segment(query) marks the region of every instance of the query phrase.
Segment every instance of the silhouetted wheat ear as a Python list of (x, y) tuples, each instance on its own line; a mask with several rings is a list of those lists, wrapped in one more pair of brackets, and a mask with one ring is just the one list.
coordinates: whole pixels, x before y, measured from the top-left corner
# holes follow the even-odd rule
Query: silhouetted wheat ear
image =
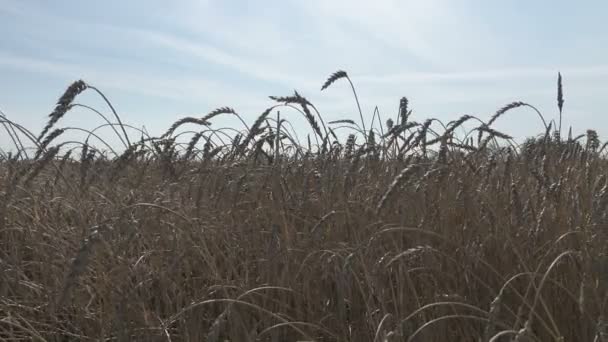
[(450, 132), (453, 132), (456, 128), (460, 126), (465, 122), (473, 118), (473, 116), (465, 114), (466, 115), (461, 116), (458, 120), (453, 121), (450, 128), (449, 129)]
[(406, 97), (402, 97), (400, 101), (399, 108), (399, 112), (400, 124), (402, 125), (406, 123), (408, 114), (408, 100)]
[(221, 145), (216, 147), (207, 154), (206, 159), (212, 159), (223, 150), (225, 146), (224, 146)]
[(192, 117), (186, 117), (176, 121), (161, 137), (161, 139), (163, 139), (173, 134), (174, 131), (180, 126), (184, 124), (191, 123), (193, 123), (206, 126), (210, 125), (210, 123), (203, 119), (196, 118)]
[(236, 112), (233, 108), (227, 107), (221, 107), (212, 111), (206, 115), (201, 119), (204, 121), (208, 121), (212, 118), (218, 115), (223, 114), (236, 114)]
[(562, 81), (562, 77), (560, 72), (558, 72), (558, 82), (557, 99), (559, 111), (559, 125), (558, 130), (559, 134), (561, 134), (562, 124), (562, 112), (564, 101), (563, 92)]
[(564, 102), (563, 91), (562, 82), (562, 78), (561, 73), (558, 73), (558, 91), (557, 95), (558, 107), (561, 114)]
[(486, 126), (482, 126), (478, 128), (478, 130), (489, 133), (491, 136), (495, 136), (507, 140), (512, 139), (512, 137), (506, 134), (490, 128)]
[(588, 129), (586, 133), (586, 144), (587, 148), (594, 151), (598, 149), (600, 143), (597, 132), (595, 131), (596, 130)]
[(394, 121), (390, 118), (389, 117), (386, 121), (386, 128), (390, 131), (394, 126)]
[(520, 101), (516, 101), (508, 104), (498, 110), (491, 118), (488, 122), (487, 125), (489, 126), (495, 121), (502, 115), (508, 111), (512, 109), (527, 105), (526, 103)]
[(266, 118), (274, 108), (275, 107), (270, 107), (267, 109), (257, 118), (248, 134), (243, 141), (240, 146), (240, 150), (242, 151), (247, 148), (247, 147), (253, 138), (259, 133), (260, 127)]
[(383, 137), (385, 138), (391, 136), (391, 140), (394, 140), (396, 137), (398, 135), (406, 130), (421, 125), (418, 123), (413, 121), (405, 124), (400, 124), (392, 127)]
[(330, 76), (326, 81), (321, 88), (321, 90), (325, 90), (326, 89), (332, 84), (336, 81), (342, 78), (344, 78), (348, 76), (346, 72), (341, 70), (340, 70), (330, 75)]
[[(298, 96), (294, 95), (292, 96), (269, 96), (269, 98), (277, 102), (288, 104), (291, 103), (298, 103), (300, 102), (300, 98)], [(296, 94), (298, 93), (296, 92), (295, 92)]]
[(309, 123), (315, 132), (319, 137), (323, 138), (320, 128), (319, 124), (314, 116), (310, 111), (308, 107), (310, 105), (312, 106), (311, 102), (294, 90), (294, 96), (269, 96), (269, 98), (277, 102), (286, 104), (295, 103), (299, 104), (302, 108), (306, 118)]
[(320, 127), (317, 121), (310, 111), (308, 107), (310, 103), (307, 99), (303, 97), (296, 91), (294, 91), (294, 96), (297, 100), (297, 101), (301, 106), (305, 114), (307, 120), (317, 135), (321, 138), (323, 138), (323, 136), (321, 132)]
[(191, 139), (186, 149), (186, 153), (184, 155), (183, 159), (185, 160), (189, 160), (193, 153), (194, 149), (194, 148), (202, 136), (204, 132), (197, 132)]
[[(520, 101), (516, 101), (511, 103), (510, 103), (499, 109), (490, 119), (486, 124), (487, 127), (491, 126), (497, 119), (508, 111), (512, 109), (517, 108), (523, 106), (527, 106), (528, 104)], [(482, 130), (478, 130), (478, 135), (477, 139), (478, 143), (480, 143), (482, 136), (483, 132)]]
[(342, 119), (340, 120), (336, 120), (328, 122), (328, 124), (347, 124), (356, 125), (356, 124), (353, 120), (347, 119)]
[(443, 135), (439, 137), (429, 141), (427, 141), (427, 144), (430, 145), (439, 142), (445, 137), (450, 135), (460, 126), (465, 122), (473, 118), (473, 116), (469, 115), (462, 115), (458, 120), (454, 121), (450, 124), (448, 129), (445, 131)]
[(421, 127), (418, 132), (418, 134), (412, 143), (412, 146), (418, 146), (422, 141), (426, 139), (426, 136), (428, 129), (432, 123), (434, 119), (427, 119), (421, 126)]
[(243, 135), (240, 133), (239, 133), (235, 135), (230, 146), (231, 152), (231, 153), (235, 151), (240, 145), (241, 140), (243, 139)]
[(290, 96), (269, 96), (269, 98), (277, 102), (278, 102), (286, 104), (295, 103), (302, 105), (312, 105), (312, 103), (302, 96), (295, 90), (294, 91), (294, 95)]
[(46, 134), (55, 124), (60, 118), (64, 116), (69, 109), (76, 96), (82, 92), (87, 89), (87, 85), (83, 80), (78, 80), (70, 85), (63, 94), (58, 101), (56, 106), (53, 112), (49, 114), (50, 120), (39, 135), (37, 140), (40, 141)]
[(36, 152), (34, 159), (38, 159), (40, 156), (48, 146), (53, 140), (64, 132), (64, 131), (65, 130), (60, 128), (55, 130), (44, 139), (41, 143), (37, 151)]

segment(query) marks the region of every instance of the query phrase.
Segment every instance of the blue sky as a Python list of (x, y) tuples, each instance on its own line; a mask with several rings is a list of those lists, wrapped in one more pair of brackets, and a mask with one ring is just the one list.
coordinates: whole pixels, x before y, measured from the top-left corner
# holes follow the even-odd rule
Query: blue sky
[[(607, 1), (525, 1), (438, 0), (410, 1), (309, 0), (305, 1), (134, 1), (0, 0), (0, 107), (9, 118), (39, 133), (58, 97), (71, 82), (80, 78), (104, 91), (118, 110), (124, 121), (158, 134), (182, 116), (200, 116), (220, 106), (232, 106), (250, 123), (271, 103), (267, 95), (289, 95), (296, 89), (319, 107), (326, 120), (348, 118), (359, 119), (348, 84), (338, 83), (322, 93), (320, 87), (328, 75), (339, 69), (346, 69), (356, 85), (366, 118), (370, 121), (374, 106), (378, 106), (384, 119), (395, 116), (400, 97), (407, 96), (418, 120), (435, 117), (448, 121), (467, 113), (487, 119), (496, 109), (518, 99), (536, 105), (548, 119), (556, 118), (556, 80), (558, 70), (563, 73), (565, 92), (564, 123), (579, 133), (588, 128), (597, 129), (601, 136), (608, 134), (608, 32), (606, 23)], [(517, 137), (538, 133), (542, 125), (531, 111), (518, 110), (499, 120), (495, 126)], [(89, 113), (76, 111), (67, 114), (61, 125), (91, 128), (102, 122)], [(85, 93), (78, 101), (106, 110), (96, 96)], [(286, 113), (304, 136), (306, 125), (295, 113)], [(217, 125), (238, 125), (235, 121), (224, 118)], [(1, 134), (0, 146), (8, 143), (6, 135)]]

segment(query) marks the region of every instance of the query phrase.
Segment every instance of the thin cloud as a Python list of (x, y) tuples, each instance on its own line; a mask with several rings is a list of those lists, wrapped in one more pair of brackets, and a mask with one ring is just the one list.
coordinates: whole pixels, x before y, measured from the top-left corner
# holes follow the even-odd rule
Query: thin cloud
[(248, 94), (252, 93), (244, 89), (237, 89), (221, 82), (207, 81), (197, 77), (172, 76), (136, 74), (123, 70), (107, 70), (84, 65), (78, 65), (21, 56), (0, 54), (0, 67), (18, 69), (23, 71), (41, 73), (57, 77), (77, 79), (82, 78), (86, 81), (101, 87), (105, 87), (145, 95), (176, 100), (192, 100), (198, 98), (210, 98), (228, 103), (236, 98), (243, 103), (252, 103), (257, 98)]
[(574, 66), (559, 68), (538, 67), (534, 68), (512, 68), (494, 69), (482, 71), (454, 72), (415, 72), (381, 75), (360, 75), (359, 80), (363, 82), (378, 83), (427, 83), (460, 82), (465, 83), (481, 81), (493, 81), (498, 82), (508, 80), (536, 79), (541, 78), (556, 77), (558, 71), (565, 75), (572, 78), (603, 78), (608, 77), (608, 65), (598, 65), (596, 66)]
[(200, 57), (211, 63), (224, 66), (232, 69), (245, 76), (258, 80), (284, 84), (307, 83), (307, 79), (279, 72), (269, 63), (256, 63), (246, 59), (237, 56), (219, 48), (207, 44), (199, 43), (173, 35), (150, 31), (125, 29), (125, 31), (132, 33), (146, 41), (181, 54), (186, 54), (191, 57)]

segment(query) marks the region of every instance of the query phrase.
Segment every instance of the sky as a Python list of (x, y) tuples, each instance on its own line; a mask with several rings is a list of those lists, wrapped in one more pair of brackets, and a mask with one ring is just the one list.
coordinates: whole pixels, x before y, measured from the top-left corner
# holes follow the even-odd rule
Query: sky
[[(433, 116), (447, 122), (468, 113), (486, 120), (499, 108), (513, 101), (525, 101), (538, 107), (548, 121), (558, 117), (556, 95), (557, 73), (562, 72), (565, 97), (563, 127), (571, 126), (576, 134), (595, 128), (601, 137), (608, 132), (608, 49), (607, 1), (576, 2), (555, 0), (521, 1), (453, 0), (397, 1), (387, 0), (365, 1), (353, 0), (185, 1), (135, 0), (128, 1), (0, 0), (0, 108), (9, 118), (38, 134), (66, 86), (79, 78), (105, 92), (125, 123), (144, 128), (152, 134), (161, 134), (176, 120), (185, 116), (199, 117), (218, 107), (230, 106), (250, 124), (272, 103), (268, 95), (291, 95), (295, 89), (318, 107), (325, 120), (360, 119), (348, 82), (339, 81), (323, 92), (320, 88), (328, 76), (339, 69), (347, 71), (356, 88), (368, 126), (377, 105), (383, 120), (396, 117), (400, 97), (408, 97), (414, 120), (421, 122)], [(533, 111), (520, 108), (499, 119), (494, 127), (519, 139), (542, 132), (542, 124)], [(100, 118), (83, 110), (74, 110), (59, 122), (61, 126), (93, 129), (103, 123)], [(298, 113), (286, 111), (280, 115), (290, 120), (302, 139), (310, 131)], [(76, 100), (109, 114), (108, 108), (89, 90)], [(227, 116), (214, 121), (213, 125), (241, 128), (239, 122)], [(5, 131), (0, 134), (0, 147), (11, 148)], [(111, 140), (111, 130), (100, 132)]]

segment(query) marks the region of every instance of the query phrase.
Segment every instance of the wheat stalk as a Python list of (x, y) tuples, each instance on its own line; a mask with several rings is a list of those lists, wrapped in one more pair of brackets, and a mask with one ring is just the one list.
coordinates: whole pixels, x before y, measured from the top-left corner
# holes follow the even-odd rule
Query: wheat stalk
[(89, 87), (83, 80), (78, 80), (70, 85), (63, 94), (58, 101), (56, 106), (53, 112), (49, 115), (50, 119), (36, 140), (40, 141), (46, 134), (55, 124), (59, 119), (63, 117), (70, 108), (71, 103), (74, 101), (75, 97), (81, 93)]

